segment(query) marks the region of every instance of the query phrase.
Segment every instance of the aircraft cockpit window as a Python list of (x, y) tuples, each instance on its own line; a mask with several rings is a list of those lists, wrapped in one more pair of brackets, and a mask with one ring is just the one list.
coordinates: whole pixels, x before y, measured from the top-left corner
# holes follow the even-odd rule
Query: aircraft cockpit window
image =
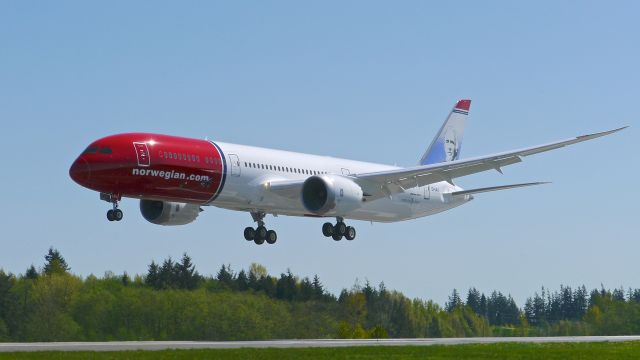
[(112, 149), (108, 147), (103, 147), (99, 149), (99, 153), (102, 154), (112, 154)]
[(97, 147), (88, 146), (90, 147), (86, 148), (84, 152), (83, 153), (83, 154), (87, 154), (96, 153), (98, 149)]

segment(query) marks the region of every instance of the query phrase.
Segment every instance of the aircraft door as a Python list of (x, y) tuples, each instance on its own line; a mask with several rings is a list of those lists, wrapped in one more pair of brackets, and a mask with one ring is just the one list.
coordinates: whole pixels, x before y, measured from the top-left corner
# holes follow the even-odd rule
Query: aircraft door
[(240, 162), (239, 159), (238, 155), (234, 154), (229, 154), (229, 157), (231, 169), (231, 176), (240, 176), (241, 172)]
[(424, 200), (429, 200), (430, 198), (430, 186), (428, 185), (424, 187)]

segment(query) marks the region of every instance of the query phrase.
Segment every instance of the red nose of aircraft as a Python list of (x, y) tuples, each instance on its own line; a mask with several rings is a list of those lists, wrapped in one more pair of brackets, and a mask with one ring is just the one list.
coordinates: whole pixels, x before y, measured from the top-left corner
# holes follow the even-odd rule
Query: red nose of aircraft
[(89, 164), (85, 158), (81, 154), (72, 164), (69, 170), (69, 174), (72, 179), (77, 183), (85, 187), (89, 181), (91, 177), (91, 170)]

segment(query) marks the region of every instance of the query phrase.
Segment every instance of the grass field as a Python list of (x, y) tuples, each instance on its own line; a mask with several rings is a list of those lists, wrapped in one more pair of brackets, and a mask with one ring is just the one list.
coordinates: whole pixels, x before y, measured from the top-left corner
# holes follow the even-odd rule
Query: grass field
[(470, 345), (381, 347), (309, 348), (224, 349), (186, 350), (142, 351), (100, 352), (43, 352), (21, 353), (0, 353), (0, 359), (243, 359), (359, 359), (525, 359), (640, 359), (640, 342), (620, 342), (616, 343), (574, 343), (528, 344), (509, 343)]

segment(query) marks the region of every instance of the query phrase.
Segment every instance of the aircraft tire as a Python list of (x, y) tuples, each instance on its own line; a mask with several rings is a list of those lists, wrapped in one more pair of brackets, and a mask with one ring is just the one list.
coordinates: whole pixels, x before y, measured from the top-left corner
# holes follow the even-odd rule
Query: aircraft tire
[(266, 241), (269, 244), (274, 244), (277, 240), (277, 233), (273, 230), (269, 230), (268, 232), (267, 230)]
[(115, 220), (114, 215), (114, 211), (112, 210), (108, 210), (107, 213), (107, 217), (108, 221), (113, 221)]
[(265, 240), (267, 236), (267, 229), (263, 226), (259, 226), (256, 230), (255, 237), (254, 235), (254, 240)]
[(343, 236), (336, 233), (335, 232), (332, 236), (333, 240), (338, 241), (340, 241), (341, 240)]
[(347, 227), (345, 223), (343, 222), (337, 222), (334, 228), (334, 233), (340, 235), (341, 237), (344, 236), (347, 231)]
[(323, 224), (322, 228), (322, 232), (325, 237), (330, 237), (333, 235), (334, 229), (333, 225), (331, 223), (327, 222)]
[(254, 240), (255, 244), (260, 245), (262, 245), (265, 241), (265, 239), (264, 238), (260, 238), (256, 237)]
[(354, 240), (356, 236), (356, 231), (354, 227), (348, 226), (346, 230), (345, 237), (348, 240)]
[(113, 217), (115, 221), (121, 221), (123, 218), (123, 214), (122, 210), (118, 209), (114, 209), (116, 210), (113, 210)]
[(245, 240), (249, 241), (253, 241), (256, 235), (256, 231), (254, 228), (250, 227), (246, 227), (244, 230), (244, 236)]

